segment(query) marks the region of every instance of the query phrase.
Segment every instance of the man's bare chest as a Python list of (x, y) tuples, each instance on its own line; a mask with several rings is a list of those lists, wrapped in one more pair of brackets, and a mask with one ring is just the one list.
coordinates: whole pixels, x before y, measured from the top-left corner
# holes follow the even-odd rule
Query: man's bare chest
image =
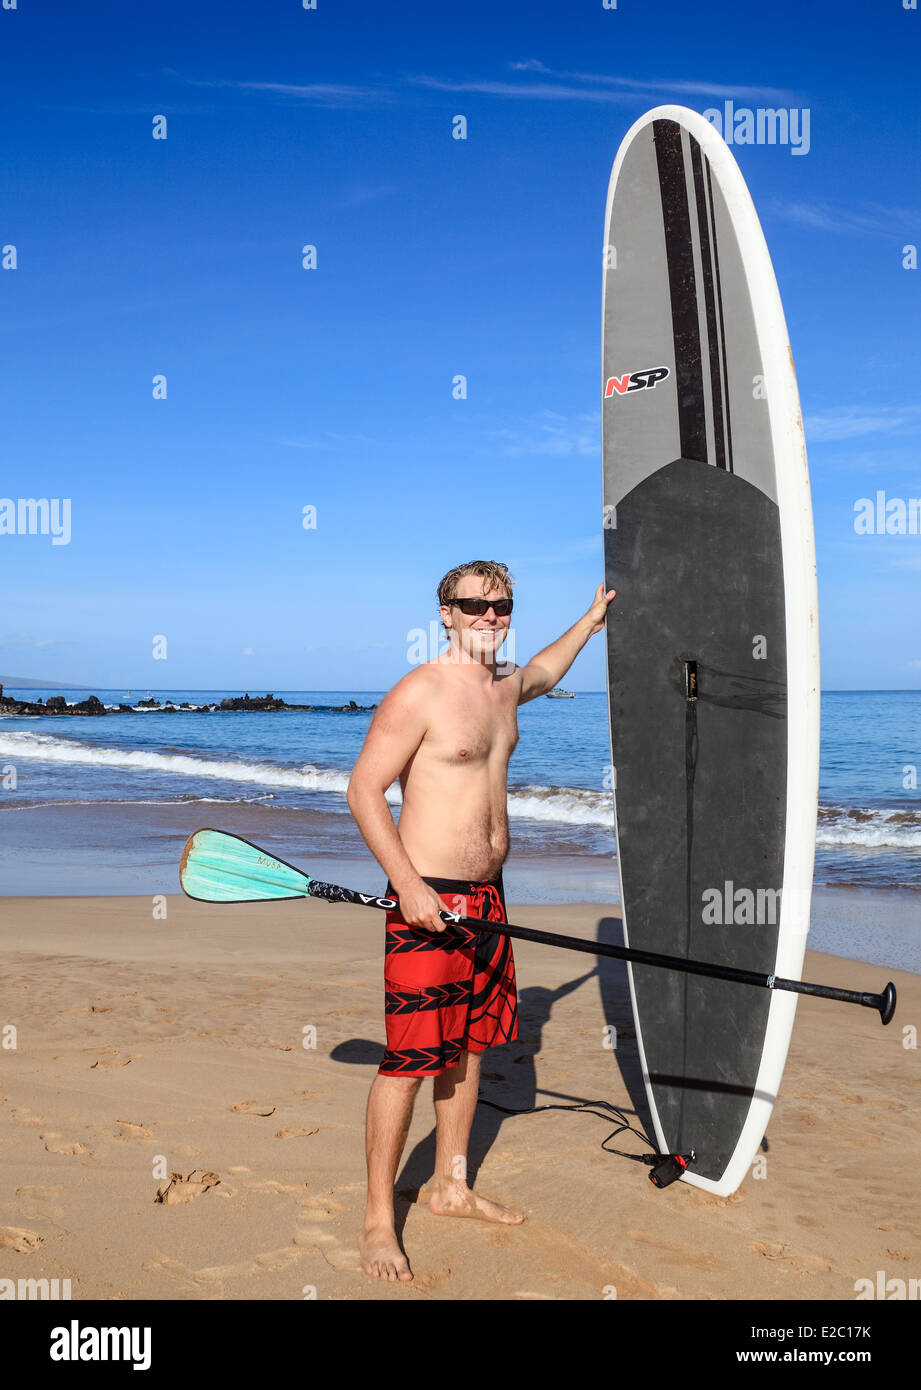
[(437, 702), (424, 739), (419, 751), (429, 757), (445, 763), (470, 766), (487, 763), (501, 764), (505, 768), (518, 741), (517, 702), (512, 699), (512, 691), (503, 691), (488, 697), (474, 698), (454, 695)]

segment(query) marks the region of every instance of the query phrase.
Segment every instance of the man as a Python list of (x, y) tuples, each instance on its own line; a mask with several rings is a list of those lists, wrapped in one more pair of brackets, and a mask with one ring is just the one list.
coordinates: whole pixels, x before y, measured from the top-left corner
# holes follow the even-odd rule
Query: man
[[(586, 615), (523, 668), (497, 658), (511, 622), (513, 580), (504, 564), (477, 560), (449, 571), (437, 589), (441, 618), (451, 645), (446, 652), (402, 677), (378, 707), (350, 779), (347, 801), (365, 841), (388, 876), (387, 895), (399, 898), (399, 911), (388, 913), (385, 969), (387, 1048), (368, 1100), (366, 1143), (368, 1171), (367, 1211), (359, 1243), (363, 1269), (372, 1277), (408, 1281), (413, 1277), (394, 1229), (393, 1188), (418, 1089), (424, 1076), (434, 1076), (436, 1160), (430, 1211), (517, 1225), (525, 1218), (471, 1190), (466, 1181), (467, 1146), (478, 1094), (480, 1052), (518, 1037), (515, 977), (510, 939), (442, 923), (438, 914), (445, 909), (498, 922), (506, 921), (501, 869), (508, 853), (507, 768), (518, 739), (517, 706), (553, 690), (591, 635), (601, 630), (614, 592), (600, 586)], [(397, 830), (384, 794), (398, 775), (404, 800)]]

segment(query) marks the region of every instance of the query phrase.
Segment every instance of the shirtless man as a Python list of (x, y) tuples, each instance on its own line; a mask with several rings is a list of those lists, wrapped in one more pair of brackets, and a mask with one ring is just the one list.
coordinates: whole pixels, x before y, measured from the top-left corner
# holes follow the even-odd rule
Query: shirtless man
[[(507, 768), (518, 739), (517, 707), (555, 688), (589, 638), (601, 630), (614, 592), (599, 587), (591, 606), (572, 628), (521, 668), (497, 658), (511, 622), (512, 580), (505, 565), (479, 560), (452, 569), (439, 584), (438, 599), (450, 650), (405, 675), (384, 698), (375, 714), (349, 784), (347, 801), (364, 839), (389, 878), (386, 895), (399, 898), (399, 910), (388, 913), (385, 969), (387, 1049), (369, 1095), (366, 1136), (368, 1193), (365, 1223), (358, 1242), (364, 1271), (373, 1278), (409, 1281), (413, 1277), (394, 1230), (393, 1188), (418, 1089), (424, 1076), (434, 1076), (436, 1158), (430, 1212), (518, 1225), (525, 1217), (469, 1189), (466, 1179), (467, 1146), (477, 1099), (481, 1051), (517, 1037), (516, 986), (510, 939), (442, 923), (438, 914), (445, 909), (498, 922), (506, 921), (501, 869), (508, 853)], [(398, 775), (404, 800), (397, 829), (384, 794)]]

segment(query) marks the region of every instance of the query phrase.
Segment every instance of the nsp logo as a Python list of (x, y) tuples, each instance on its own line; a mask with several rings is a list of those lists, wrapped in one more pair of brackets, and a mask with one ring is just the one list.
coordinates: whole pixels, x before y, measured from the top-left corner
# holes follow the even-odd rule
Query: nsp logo
[(607, 379), (604, 394), (606, 398), (611, 397), (615, 391), (620, 395), (645, 388), (653, 388), (670, 374), (668, 367), (661, 366), (654, 368), (644, 369), (630, 373), (626, 373), (619, 377), (613, 376)]

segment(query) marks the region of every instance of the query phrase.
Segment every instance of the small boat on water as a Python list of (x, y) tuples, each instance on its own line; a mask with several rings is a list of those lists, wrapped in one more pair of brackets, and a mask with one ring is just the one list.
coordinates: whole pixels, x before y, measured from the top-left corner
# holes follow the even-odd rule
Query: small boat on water
[(562, 687), (558, 687), (552, 691), (547, 692), (546, 698), (574, 699), (576, 697), (574, 693), (566, 691)]

